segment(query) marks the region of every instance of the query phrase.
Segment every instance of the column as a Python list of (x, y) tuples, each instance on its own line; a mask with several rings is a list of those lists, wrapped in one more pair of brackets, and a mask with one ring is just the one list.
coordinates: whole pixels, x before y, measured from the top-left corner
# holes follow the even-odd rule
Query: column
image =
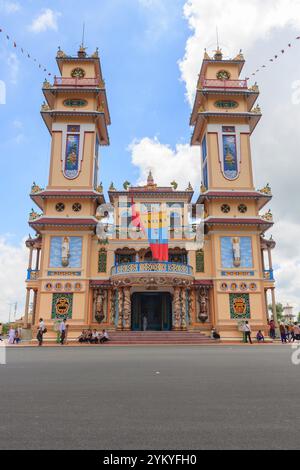
[(118, 330), (122, 330), (123, 328), (123, 288), (119, 288), (118, 291), (118, 323), (117, 328)]
[(30, 280), (30, 276), (32, 268), (33, 249), (33, 248), (31, 245), (29, 249), (30, 251), (29, 256), (27, 276), (27, 279)]
[(126, 287), (125, 289), (124, 287), (124, 294), (123, 313), (123, 318), (124, 330), (128, 330), (127, 331), (131, 330), (131, 302), (130, 287)]
[(264, 291), (265, 301), (266, 315), (267, 321), (269, 318), (269, 312), (268, 301), (268, 297), (267, 292), (268, 294), (268, 289), (265, 289)]
[(175, 287), (174, 292), (173, 310), (174, 312), (173, 318), (173, 322), (172, 329), (175, 330), (180, 330), (181, 322), (181, 310), (180, 291), (180, 287)]
[(41, 249), (40, 251), (40, 248), (37, 249), (36, 258), (36, 263), (35, 270), (38, 271), (39, 269), (40, 253)]
[(269, 265), (270, 275), (270, 279), (273, 279), (273, 270), (272, 257), (271, 250), (268, 246), (268, 257)]
[(275, 291), (275, 289), (273, 288), (271, 289), (272, 297), (272, 305), (273, 317), (276, 327), (278, 324), (277, 312), (276, 308)]
[(35, 325), (36, 317), (36, 313), (37, 297), (38, 291), (36, 290), (34, 290), (33, 308), (32, 315), (32, 326)]
[(26, 329), (28, 328), (28, 319), (29, 311), (30, 293), (31, 289), (29, 288), (27, 288), (26, 296), (25, 311), (24, 320), (23, 324), (25, 330)]
[(183, 288), (181, 290), (181, 307), (182, 305), (181, 312), (181, 329), (183, 330), (187, 330), (186, 317), (186, 301), (187, 299), (186, 294), (186, 290), (187, 289)]

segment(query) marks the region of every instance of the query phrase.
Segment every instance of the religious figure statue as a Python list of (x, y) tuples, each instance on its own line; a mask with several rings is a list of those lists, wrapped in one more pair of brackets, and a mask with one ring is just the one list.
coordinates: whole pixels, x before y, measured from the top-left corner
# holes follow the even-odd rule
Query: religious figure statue
[(65, 267), (69, 266), (70, 250), (70, 241), (69, 237), (64, 237), (62, 245), (62, 250), (61, 254), (62, 260), (62, 266)]
[(131, 324), (131, 305), (130, 292), (130, 288), (125, 288), (124, 291), (123, 311), (123, 325), (125, 330), (130, 330)]
[(174, 297), (174, 313), (173, 326), (176, 330), (180, 329), (181, 323), (181, 307), (180, 288), (178, 287), (175, 288)]
[(208, 299), (207, 292), (203, 287), (199, 292), (198, 298), (199, 306), (199, 313), (198, 317), (200, 321), (204, 323), (207, 321), (208, 317)]
[(241, 264), (241, 257), (240, 242), (240, 238), (236, 237), (233, 237), (232, 240), (233, 259), (233, 263), (235, 267), (239, 267)]
[(104, 303), (105, 293), (103, 289), (102, 289), (98, 291), (96, 295), (96, 302), (95, 317), (96, 321), (100, 323), (105, 319), (104, 308)]

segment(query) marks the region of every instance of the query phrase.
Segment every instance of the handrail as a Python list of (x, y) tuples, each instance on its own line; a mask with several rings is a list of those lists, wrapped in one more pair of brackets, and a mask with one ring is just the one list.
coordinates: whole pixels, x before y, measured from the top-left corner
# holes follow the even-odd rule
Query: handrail
[(111, 268), (111, 276), (122, 274), (145, 273), (154, 273), (152, 272), (161, 273), (167, 273), (187, 275), (193, 275), (193, 270), (192, 266), (183, 263), (179, 263), (162, 261), (146, 261), (142, 262), (133, 262), (117, 264)]

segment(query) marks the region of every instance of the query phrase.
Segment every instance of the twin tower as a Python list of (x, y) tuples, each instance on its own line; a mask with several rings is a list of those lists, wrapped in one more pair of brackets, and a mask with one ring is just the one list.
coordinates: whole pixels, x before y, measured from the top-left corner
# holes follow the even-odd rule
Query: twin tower
[[(43, 83), (44, 103), (40, 112), (52, 138), (48, 184), (45, 190), (34, 182), (30, 196), (38, 208), (31, 211), (29, 224), (37, 236), (26, 241), (30, 253), (26, 285), (27, 293), (23, 327), (35, 330), (40, 316), (44, 319), (49, 331), (54, 333), (56, 323), (62, 318), (67, 318), (71, 337), (76, 337), (83, 328), (104, 328), (121, 332), (143, 330), (146, 324), (148, 330), (199, 331), (208, 335), (212, 327), (216, 327), (224, 338), (238, 338), (242, 321), (249, 320), (254, 330), (266, 330), (268, 318), (268, 292), (272, 294), (273, 312), (276, 321), (273, 271), (271, 251), (276, 243), (263, 235), (273, 224), (271, 211), (260, 213), (272, 197), (269, 185), (259, 191), (254, 188), (250, 141), (253, 132), (261, 117), (260, 107), (256, 104), (259, 94), (257, 85), (249, 87), (247, 81), (240, 78), (245, 59), (241, 53), (232, 59), (224, 59), (219, 49), (212, 58), (205, 52), (199, 76), (190, 124), (193, 128), (191, 145), (199, 146), (199, 166), (202, 172), (202, 182), (197, 202), (203, 204), (205, 209), (205, 232), (203, 249), (186, 243), (184, 234), (170, 233), (168, 261), (159, 263), (152, 258), (148, 240), (142, 238), (138, 244), (117, 231), (114, 239), (99, 240), (96, 234), (98, 207), (106, 202), (102, 185), (98, 183), (99, 163), (99, 147), (109, 145), (108, 129), (110, 117), (105, 86), (98, 51), (89, 57), (82, 46), (76, 56), (70, 56), (58, 49), (57, 62), (60, 74), (52, 84), (47, 81)], [(190, 184), (185, 190), (178, 190), (174, 184), (169, 187), (159, 187), (150, 175), (145, 186), (134, 187), (127, 184), (121, 191), (111, 185), (108, 192), (109, 201), (115, 209), (114, 224), (118, 226), (122, 210), (116, 202), (125, 195), (136, 203), (178, 205), (183, 207), (192, 201), (194, 191)]]

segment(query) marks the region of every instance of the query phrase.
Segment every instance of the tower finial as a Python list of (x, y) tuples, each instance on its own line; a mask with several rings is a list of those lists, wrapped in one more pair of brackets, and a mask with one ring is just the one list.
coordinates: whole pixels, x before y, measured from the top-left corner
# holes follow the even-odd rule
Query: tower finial
[(85, 34), (85, 22), (83, 22), (82, 40), (81, 44), (79, 48), (78, 55), (78, 57), (86, 57), (86, 47), (84, 46)]

